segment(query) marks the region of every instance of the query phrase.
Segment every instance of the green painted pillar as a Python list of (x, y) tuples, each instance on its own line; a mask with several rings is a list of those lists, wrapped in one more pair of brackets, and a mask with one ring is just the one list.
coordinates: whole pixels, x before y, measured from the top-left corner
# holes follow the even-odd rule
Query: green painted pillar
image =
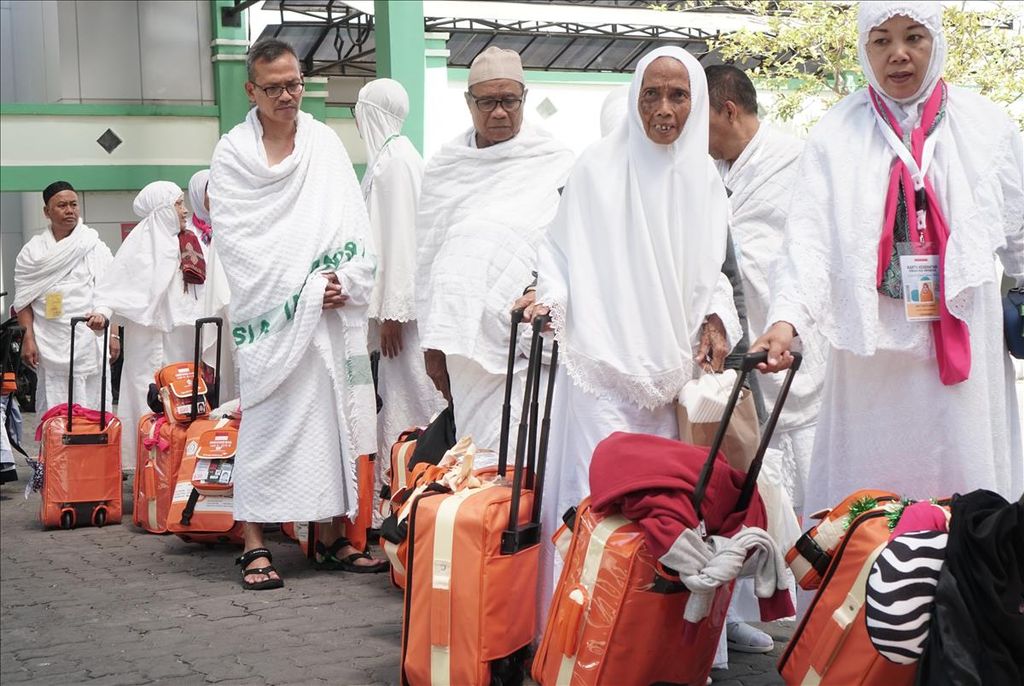
[(326, 121), (326, 103), (328, 84), (328, 77), (310, 76), (304, 78), (305, 85), (301, 109), (320, 121)]
[(374, 0), (374, 22), (376, 53), (377, 76), (393, 78), (403, 84), (409, 95), (410, 111), (402, 131), (422, 153), (424, 136), (425, 64), (426, 42), (424, 32), (423, 0)]
[(244, 86), (247, 80), (245, 60), (249, 43), (247, 39), (247, 17), (244, 11), (235, 19), (239, 26), (225, 25), (222, 8), (234, 6), (233, 0), (210, 0), (212, 37), (211, 49), (213, 65), (215, 98), (219, 109), (219, 128), (222, 135), (244, 120), (250, 106)]

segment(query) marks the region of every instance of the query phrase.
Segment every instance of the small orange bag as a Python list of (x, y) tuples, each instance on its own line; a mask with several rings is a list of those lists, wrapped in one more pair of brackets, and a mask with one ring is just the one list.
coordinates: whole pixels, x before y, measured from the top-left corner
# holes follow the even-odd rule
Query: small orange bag
[[(208, 389), (202, 374), (196, 375), (194, 363), (182, 362), (165, 366), (155, 374), (155, 382), (159, 389), (160, 398), (164, 408), (166, 420), (173, 423), (187, 423), (207, 416), (209, 412), (206, 398)], [(192, 413), (193, 395), (197, 395), (195, 416)]]

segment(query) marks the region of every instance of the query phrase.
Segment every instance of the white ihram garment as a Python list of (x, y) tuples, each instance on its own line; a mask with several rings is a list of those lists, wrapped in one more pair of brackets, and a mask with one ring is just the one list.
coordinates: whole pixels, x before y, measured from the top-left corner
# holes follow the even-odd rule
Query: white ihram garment
[[(782, 255), (782, 244), (790, 198), (799, 195), (800, 183), (796, 176), (796, 163), (803, 148), (802, 141), (763, 122), (755, 135), (732, 164), (720, 160), (717, 164), (730, 195), (732, 213), (730, 225), (745, 297), (750, 332), (760, 333), (768, 327), (767, 314), (771, 300), (770, 277)], [(779, 459), (782, 482), (797, 511), (801, 511), (808, 476), (815, 424), (821, 404), (821, 393), (828, 348), (827, 342), (812, 329), (801, 334), (803, 358), (802, 366), (792, 385), (770, 447), (782, 453), (772, 453)], [(763, 375), (759, 381), (769, 412), (774, 405), (784, 374)]]
[[(390, 79), (376, 79), (361, 88), (355, 110), (359, 131), (365, 143), (369, 164), (361, 185), (368, 212), (374, 244), (377, 248), (378, 260), (375, 284), (369, 307), (371, 351), (379, 350), (379, 323), (386, 320), (402, 322), (402, 351), (395, 357), (379, 357), (377, 392), (383, 402), (378, 416), (377, 481), (384, 484), (391, 446), (401, 432), (413, 426), (425, 426), (447, 404), (426, 373), (415, 316), (415, 274), (416, 246), (415, 221), (424, 165), (421, 157), (408, 138), (400, 135), (401, 126), (408, 111), (408, 98), (401, 85)], [(379, 510), (374, 507), (374, 518), (380, 517)]]
[[(80, 222), (71, 233), (58, 242), (49, 228), (32, 238), (18, 254), (15, 269), (15, 297), (13, 304), (16, 311), (32, 307), (34, 337), (39, 353), (39, 364), (37, 370), (37, 412), (41, 414), (51, 407), (67, 401), (71, 333), (70, 322), (72, 317), (85, 315), (93, 309), (95, 285), (113, 260), (110, 250), (100, 239), (96, 231)], [(83, 324), (77, 327), (75, 354), (74, 402), (88, 408), (99, 409), (100, 393), (101, 362), (106, 363), (102, 350), (102, 337), (97, 337)], [(60, 315), (47, 319), (46, 299), (48, 294), (59, 294), (62, 303)], [(107, 402), (110, 403), (109, 376)]]
[[(786, 253), (773, 288), (774, 300), (767, 322), (788, 321), (800, 332), (815, 328), (832, 346), (827, 372), (804, 511), (830, 507), (857, 488), (871, 487), (895, 491), (917, 499), (987, 488), (1016, 500), (1024, 487), (1024, 449), (1010, 363), (1003, 339), (1001, 304), (994, 260), (998, 254), (1009, 277), (1024, 283), (1024, 145), (1021, 134), (1004, 112), (980, 95), (949, 85), (945, 115), (934, 133), (934, 157), (928, 171), (950, 230), (944, 269), (945, 301), (951, 313), (969, 326), (972, 363), (968, 380), (951, 386), (940, 382), (930, 324), (905, 321), (903, 302), (879, 294), (876, 288), (877, 257), (889, 171), (895, 155), (882, 134), (866, 89), (852, 94), (835, 106), (812, 131), (799, 164), (800, 194), (791, 207), (787, 226)], [(945, 43), (941, 33), (941, 6), (937, 3), (862, 3), (859, 40), (865, 44), (869, 30), (897, 12), (917, 19), (933, 34), (934, 53), (920, 97), (903, 103), (888, 102), (898, 118), (913, 127), (941, 69)], [(870, 75), (870, 66), (862, 56), (862, 69)]]
[[(635, 105), (615, 131), (585, 151), (568, 180), (558, 212), (539, 251), (537, 302), (550, 305), (561, 352), (548, 462), (549, 472), (545, 484), (542, 541), (549, 541), (564, 511), (589, 493), (589, 466), (594, 446), (613, 431), (648, 433), (673, 438), (679, 436), (673, 400), (699, 368), (693, 359), (705, 317), (717, 313), (724, 323), (730, 346), (742, 336), (728, 278), (721, 272), (728, 240), (728, 202), (725, 189), (708, 155), (708, 96), (703, 70), (693, 57), (678, 48), (660, 48), (643, 57), (633, 78), (628, 103), (638, 103), (644, 70), (659, 56), (677, 59), (689, 70), (693, 105), (680, 137), (670, 146), (657, 145), (647, 137)], [(559, 568), (551, 544), (545, 544), (542, 552), (540, 616), (543, 621)]]
[[(518, 135), (508, 141), (477, 149), (472, 130), (453, 139), (431, 158), (425, 173), (417, 222), (417, 313), (422, 347), (443, 351), (448, 357), (457, 432), (461, 436), (472, 435), (478, 447), (497, 450), (499, 435), (495, 429), (500, 416), (509, 345), (510, 307), (533, 280), (537, 247), (559, 204), (558, 190), (564, 183), (572, 163), (572, 153), (549, 134), (525, 123)], [(527, 360), (517, 359), (516, 376), (524, 374)], [(481, 392), (470, 398), (462, 392), (468, 387)]]
[[(214, 152), (208, 191), (219, 250), (232, 295), (230, 312), (240, 374), (240, 399), (243, 413), (235, 468), (234, 513), (237, 520), (252, 522), (320, 520), (340, 515), (353, 516), (357, 509), (356, 457), (376, 451), (375, 408), (368, 352), (366, 310), (373, 284), (374, 261), (366, 211), (352, 165), (336, 133), (306, 113), (299, 112), (293, 153), (277, 164), (268, 166), (257, 110), (251, 110), (245, 120), (222, 138)], [(327, 270), (336, 273), (348, 301), (341, 309), (322, 310)]]

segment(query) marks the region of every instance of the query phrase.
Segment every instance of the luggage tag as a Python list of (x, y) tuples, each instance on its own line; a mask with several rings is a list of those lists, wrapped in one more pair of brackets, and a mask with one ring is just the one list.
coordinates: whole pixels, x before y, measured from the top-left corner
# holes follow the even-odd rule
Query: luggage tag
[(917, 244), (909, 243), (898, 243), (897, 248), (899, 256), (906, 320), (912, 322), (939, 321), (939, 305), (941, 296), (939, 282), (939, 252), (931, 242), (921, 242)]
[(50, 292), (45, 295), (45, 318), (51, 320), (60, 318), (63, 314), (63, 294), (60, 292)]

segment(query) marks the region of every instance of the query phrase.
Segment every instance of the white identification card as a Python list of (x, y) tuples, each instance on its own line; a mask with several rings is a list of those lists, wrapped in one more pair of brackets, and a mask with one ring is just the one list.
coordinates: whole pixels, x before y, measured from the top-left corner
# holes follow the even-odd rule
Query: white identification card
[(939, 264), (939, 256), (935, 254), (924, 254), (920, 255), (899, 255), (906, 317), (908, 321), (935, 321), (939, 319), (939, 302), (941, 297), (938, 278)]

